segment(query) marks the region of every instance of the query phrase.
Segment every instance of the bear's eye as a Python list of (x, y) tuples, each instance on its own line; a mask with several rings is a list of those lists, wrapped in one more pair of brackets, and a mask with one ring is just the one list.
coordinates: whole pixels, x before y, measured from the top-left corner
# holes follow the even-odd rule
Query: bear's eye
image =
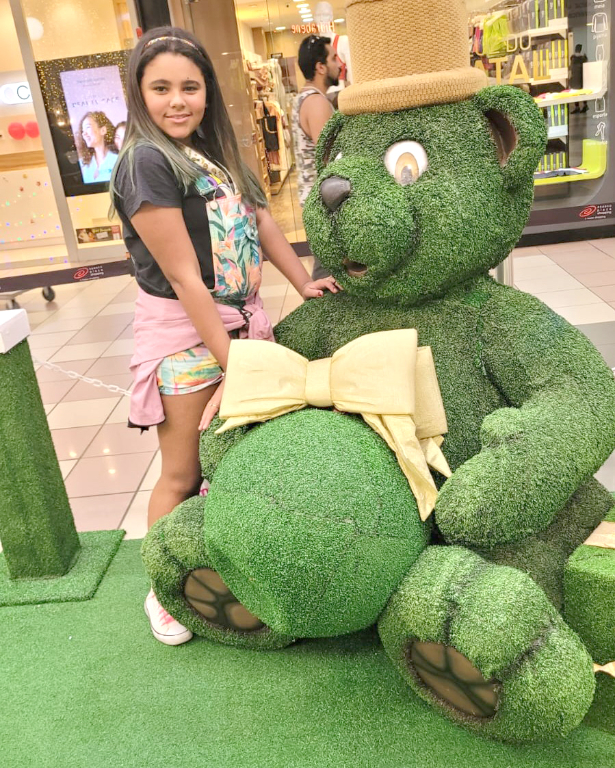
[(428, 168), (428, 159), (424, 148), (419, 143), (412, 141), (400, 141), (390, 146), (387, 150), (384, 157), (384, 162), (387, 169), (394, 178), (396, 182), (402, 186), (407, 186), (417, 181), (420, 177)]

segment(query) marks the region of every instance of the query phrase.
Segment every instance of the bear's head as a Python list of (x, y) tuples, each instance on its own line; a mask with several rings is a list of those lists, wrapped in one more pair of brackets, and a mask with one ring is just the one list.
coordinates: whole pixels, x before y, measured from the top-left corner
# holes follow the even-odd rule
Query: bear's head
[(305, 205), (304, 222), (312, 251), (349, 294), (368, 301), (384, 301), (409, 305), (446, 294), (455, 286), (491, 269), (504, 260), (517, 242), (528, 219), (533, 197), (533, 173), (546, 148), (546, 123), (531, 97), (515, 87), (490, 85), (464, 101), (379, 114), (334, 115), (321, 134), (317, 149), (317, 180)]

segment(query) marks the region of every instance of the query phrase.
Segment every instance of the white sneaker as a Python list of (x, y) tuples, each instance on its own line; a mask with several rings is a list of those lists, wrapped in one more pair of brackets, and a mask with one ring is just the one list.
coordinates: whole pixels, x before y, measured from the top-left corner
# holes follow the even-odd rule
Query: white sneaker
[(193, 633), (173, 618), (160, 604), (152, 589), (150, 591), (145, 600), (144, 606), (145, 612), (149, 619), (153, 635), (161, 642), (167, 645), (174, 646), (182, 644), (188, 641), (193, 637)]

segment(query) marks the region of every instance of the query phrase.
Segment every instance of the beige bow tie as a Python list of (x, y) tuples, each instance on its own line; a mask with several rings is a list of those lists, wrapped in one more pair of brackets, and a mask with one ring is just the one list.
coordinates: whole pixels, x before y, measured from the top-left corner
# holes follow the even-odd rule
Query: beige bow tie
[(322, 408), (333, 407), (342, 412), (357, 413), (383, 438), (394, 452), (416, 498), (421, 519), (426, 520), (433, 510), (438, 492), (430, 472), (429, 465), (448, 478), (452, 473), (440, 448), (447, 429), (446, 417), (430, 347), (418, 347), (417, 330), (394, 330), (365, 335), (342, 347), (330, 358), (311, 361), (281, 345), (259, 340), (235, 340), (231, 342), (220, 416), (226, 422), (217, 432), (223, 432), (249, 423), (262, 422), (310, 406)]
[(603, 666), (597, 665), (599, 664), (594, 664), (594, 673), (603, 673), (609, 675), (615, 679), (615, 662), (611, 662)]

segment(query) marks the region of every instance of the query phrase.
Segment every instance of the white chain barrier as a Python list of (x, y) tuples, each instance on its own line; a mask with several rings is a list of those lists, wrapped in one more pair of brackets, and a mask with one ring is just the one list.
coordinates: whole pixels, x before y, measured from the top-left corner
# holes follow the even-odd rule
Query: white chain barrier
[[(116, 385), (109, 385), (104, 383), (97, 379), (85, 376), (73, 371), (66, 370), (57, 365), (50, 362), (38, 360), (35, 355), (32, 355), (34, 363), (39, 365), (47, 369), (58, 371), (75, 380), (79, 380), (98, 388), (103, 388), (114, 394), (120, 394), (123, 396), (130, 396), (131, 392)], [(613, 367), (612, 371), (615, 376), (615, 367)]]
[(35, 355), (32, 355), (34, 363), (39, 365), (49, 370), (58, 371), (72, 379), (79, 380), (98, 388), (103, 388), (114, 394), (120, 394), (124, 396), (130, 396), (130, 391), (124, 389), (116, 385), (108, 385), (97, 379), (85, 376), (73, 371), (68, 371), (57, 365), (50, 362), (38, 360)]

